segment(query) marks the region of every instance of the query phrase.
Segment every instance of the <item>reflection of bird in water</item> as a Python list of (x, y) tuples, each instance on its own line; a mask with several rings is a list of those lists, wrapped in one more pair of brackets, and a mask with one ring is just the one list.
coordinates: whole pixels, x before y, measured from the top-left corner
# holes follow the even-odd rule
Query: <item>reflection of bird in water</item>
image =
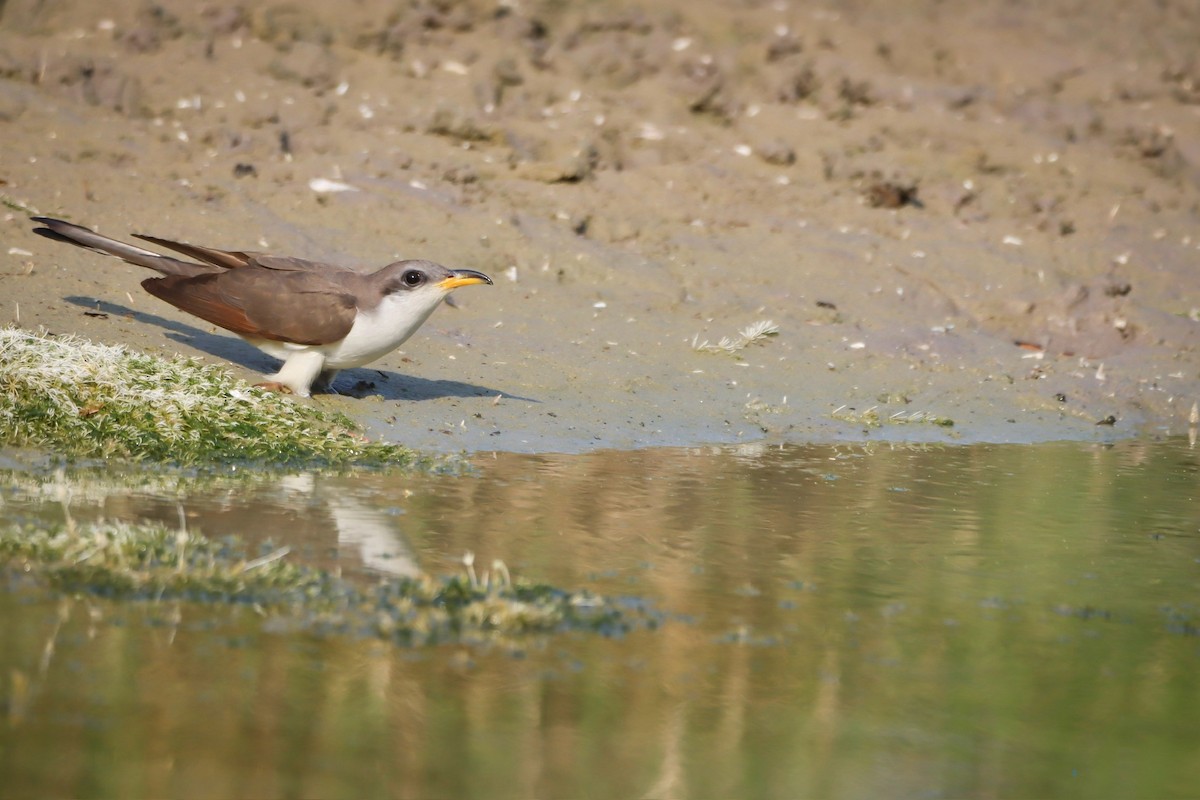
[(403, 535), (391, 522), (386, 514), (378, 509), (344, 496), (329, 499), (327, 506), (337, 529), (339, 547), (352, 546), (357, 547), (364, 566), (371, 570), (384, 574), (399, 577), (418, 577), (422, 572), (417, 564), (415, 554)]
[(398, 577), (416, 577), (422, 573), (416, 562), (415, 554), (403, 535), (391, 521), (389, 515), (347, 494), (345, 485), (340, 485), (330, 491), (321, 491), (312, 473), (300, 473), (283, 477), (279, 482), (279, 487), (284, 493), (309, 497), (325, 507), (334, 523), (339, 548), (356, 548), (364, 566), (372, 571)]

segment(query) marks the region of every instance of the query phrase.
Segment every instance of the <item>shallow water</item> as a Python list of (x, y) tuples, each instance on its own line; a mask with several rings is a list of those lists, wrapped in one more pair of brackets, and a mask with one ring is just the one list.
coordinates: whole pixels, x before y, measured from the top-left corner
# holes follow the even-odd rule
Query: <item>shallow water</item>
[(62, 518), (64, 499), (72, 517), (147, 518), (293, 545), (291, 557), (354, 574), (456, 571), (468, 550), (482, 566), (501, 558), (516, 576), (644, 599), (666, 615), (661, 626), (614, 639), (580, 633), (525, 641), (519, 649), (448, 646), (411, 650), (372, 640), (299, 634), (265, 625), (252, 609), (59, 597), (10, 574), (0, 595), (1, 796), (793, 797), (1194, 796), (1200, 771), (1200, 459), (1184, 441), (927, 448), (816, 447), (648, 450), (571, 456), (485, 455), (467, 476), (248, 479), (183, 490), (166, 480), (73, 477), (55, 490), (56, 477), (15, 470), (4, 475), (0, 518)]

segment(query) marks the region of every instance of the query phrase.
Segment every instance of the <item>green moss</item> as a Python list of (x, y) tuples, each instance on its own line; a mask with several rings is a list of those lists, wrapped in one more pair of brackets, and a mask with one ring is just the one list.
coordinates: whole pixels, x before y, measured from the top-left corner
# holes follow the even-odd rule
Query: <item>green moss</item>
[(64, 592), (79, 592), (116, 599), (251, 604), (268, 616), (288, 622), (302, 630), (375, 636), (408, 644), (427, 644), (451, 641), (495, 641), (531, 633), (577, 630), (620, 633), (649, 620), (645, 613), (586, 592), (572, 592), (511, 579), (502, 563), (479, 579), (471, 566), (462, 576), (388, 578), (364, 588), (329, 572), (291, 562), (289, 548), (280, 548), (251, 559), (237, 539), (218, 540), (152, 525), (104, 523), (79, 527), (69, 525), (52, 528), (31, 527), (0, 530), (0, 564)]
[(830, 413), (833, 419), (872, 428), (882, 427), (883, 425), (928, 424), (946, 428), (953, 428), (955, 423), (952, 418), (938, 416), (925, 411), (903, 412), (898, 412), (885, 417), (880, 414), (877, 405), (860, 412), (847, 406), (841, 406)]
[(24, 204), (6, 195), (0, 195), (0, 204), (11, 210), (27, 214), (36, 213), (35, 211)]
[(41, 448), (69, 457), (118, 458), (189, 464), (241, 461), (277, 464), (300, 463), (323, 465), (408, 465), (417, 461), (413, 451), (391, 444), (366, 442), (350, 419), (282, 396), (252, 388), (221, 369), (184, 358), (165, 359), (71, 337), (39, 335), (13, 328), (0, 328), (0, 445)]

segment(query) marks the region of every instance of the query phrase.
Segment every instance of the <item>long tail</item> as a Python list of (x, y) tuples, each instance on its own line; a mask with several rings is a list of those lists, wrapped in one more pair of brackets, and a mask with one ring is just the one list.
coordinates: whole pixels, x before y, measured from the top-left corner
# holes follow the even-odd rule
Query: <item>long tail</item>
[(127, 262), (154, 270), (165, 275), (181, 275), (188, 276), (223, 271), (218, 267), (193, 263), (166, 256), (106, 237), (84, 227), (58, 219), (43, 217), (31, 217), (33, 221), (45, 226), (34, 228), (33, 232), (46, 238), (70, 244), (104, 254), (115, 256)]

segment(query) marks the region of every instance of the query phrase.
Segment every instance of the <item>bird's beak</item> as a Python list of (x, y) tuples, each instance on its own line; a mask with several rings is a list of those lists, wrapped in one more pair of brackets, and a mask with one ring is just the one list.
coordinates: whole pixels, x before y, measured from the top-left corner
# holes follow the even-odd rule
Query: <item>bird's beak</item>
[(445, 291), (449, 291), (464, 286), (476, 284), (486, 284), (490, 285), (494, 282), (486, 275), (477, 271), (466, 269), (457, 269), (452, 271), (450, 276), (444, 279), (437, 284), (439, 288)]

